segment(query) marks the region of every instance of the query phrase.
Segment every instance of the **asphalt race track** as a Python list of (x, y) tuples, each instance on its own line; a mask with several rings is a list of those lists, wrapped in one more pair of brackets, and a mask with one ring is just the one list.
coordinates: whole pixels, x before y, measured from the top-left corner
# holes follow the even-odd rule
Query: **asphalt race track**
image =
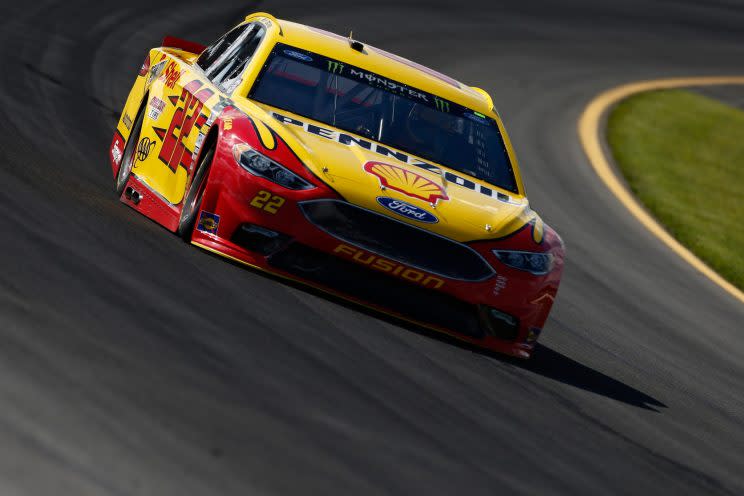
[[(407, 7), (398, 2), (274, 2), (80, 1), (2, 2), (0, 17), (0, 473), (1, 495), (77, 495), (416, 494), (744, 494), (744, 306), (692, 269), (636, 223), (594, 175), (579, 145), (575, 124), (586, 103), (600, 91), (625, 82), (660, 77), (744, 73), (744, 2), (550, 0), (472, 3), (433, 1)], [(146, 51), (168, 33), (206, 42), (255, 9), (347, 34), (426, 64), (491, 92), (516, 145), (532, 204), (565, 238), (569, 255), (563, 285), (536, 358), (528, 364), (492, 356), (236, 266), (186, 244), (115, 200), (107, 152), (116, 118)]]

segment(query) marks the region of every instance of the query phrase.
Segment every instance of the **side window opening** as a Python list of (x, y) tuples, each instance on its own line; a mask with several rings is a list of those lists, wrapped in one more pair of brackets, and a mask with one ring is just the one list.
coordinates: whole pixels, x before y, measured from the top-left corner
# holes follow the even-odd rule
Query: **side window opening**
[(236, 27), (222, 36), (201, 53), (196, 62), (199, 67), (206, 72), (224, 52), (230, 48), (235, 42), (250, 26), (246, 24)]
[(225, 35), (202, 53), (197, 62), (211, 81), (225, 91), (232, 91), (239, 82), (243, 72), (250, 61), (258, 46), (263, 38), (264, 30), (256, 24), (246, 24), (237, 27)]

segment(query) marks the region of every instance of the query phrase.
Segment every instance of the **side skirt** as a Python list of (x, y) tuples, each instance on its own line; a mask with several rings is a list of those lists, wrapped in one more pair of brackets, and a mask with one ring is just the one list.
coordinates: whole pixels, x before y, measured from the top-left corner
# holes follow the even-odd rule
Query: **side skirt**
[(129, 206), (169, 230), (174, 232), (177, 228), (180, 214), (180, 209), (176, 206), (171, 205), (148, 187), (145, 183), (141, 181), (132, 174), (129, 179), (123, 193), (120, 198), (121, 202)]

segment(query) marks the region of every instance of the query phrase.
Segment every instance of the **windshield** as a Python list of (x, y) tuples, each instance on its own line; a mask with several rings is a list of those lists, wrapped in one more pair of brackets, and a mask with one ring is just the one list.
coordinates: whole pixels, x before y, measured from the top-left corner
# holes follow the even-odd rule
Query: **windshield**
[(494, 119), (452, 102), (356, 67), (320, 55), (283, 44), (277, 43), (252, 89), (249, 98), (362, 136), (456, 170), (512, 192), (518, 192), (511, 164), (499, 129)]

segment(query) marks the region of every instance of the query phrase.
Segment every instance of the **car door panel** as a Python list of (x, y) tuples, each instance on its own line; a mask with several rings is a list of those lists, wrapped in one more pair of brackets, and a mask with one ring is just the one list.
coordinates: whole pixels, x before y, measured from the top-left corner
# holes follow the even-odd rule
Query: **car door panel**
[(171, 204), (176, 205), (181, 203), (188, 180), (192, 172), (194, 150), (201, 134), (202, 139), (206, 132), (205, 126), (211, 114), (211, 108), (208, 104), (209, 100), (217, 101), (216, 95), (219, 91), (200, 76), (187, 61), (182, 60), (166, 54), (166, 63), (159, 77), (153, 80), (150, 87), (149, 99), (146, 105), (142, 133), (137, 148), (137, 157), (133, 172), (143, 182)]
[[(195, 154), (208, 131), (213, 111), (221, 109), (229, 95), (242, 80), (242, 74), (256, 49), (263, 39), (264, 28), (255, 24), (248, 24), (235, 27), (235, 41), (237, 45), (224, 44), (224, 54), (216, 50), (214, 61), (205, 68), (197, 65), (198, 59), (194, 54), (182, 59), (179, 55), (184, 52), (160, 49), (150, 57), (157, 61), (148, 77), (149, 94), (133, 172), (147, 186), (173, 206), (182, 202), (189, 179), (193, 173)], [(207, 76), (213, 69), (212, 80)]]

